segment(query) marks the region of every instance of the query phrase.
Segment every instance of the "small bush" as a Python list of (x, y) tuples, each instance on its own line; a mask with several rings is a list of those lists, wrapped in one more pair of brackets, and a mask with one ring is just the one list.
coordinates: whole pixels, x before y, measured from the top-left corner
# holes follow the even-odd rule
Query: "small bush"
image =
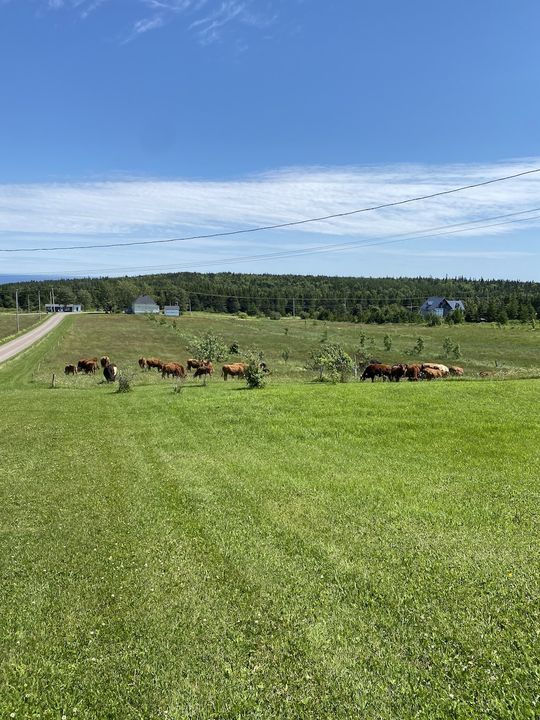
[(117, 393), (125, 393), (133, 391), (133, 374), (125, 371), (120, 373), (118, 379), (118, 384)]
[(392, 338), (387, 334), (386, 334), (383, 339), (383, 344), (386, 351), (390, 351), (392, 347)]
[(239, 343), (236, 341), (230, 345), (229, 349), (229, 353), (233, 355), (237, 355), (241, 353), (240, 352)]
[(322, 346), (319, 350), (312, 352), (308, 364), (308, 368), (319, 372), (319, 380), (323, 381), (327, 379), (334, 383), (340, 382), (344, 383), (348, 381), (354, 368), (353, 360), (343, 349), (339, 344), (332, 343), (328, 343)]
[(275, 311), (272, 311), (268, 313), (268, 318), (274, 320), (279, 320), (281, 319), (281, 315), (279, 312)]
[(261, 389), (266, 385), (267, 379), (267, 375), (260, 366), (260, 363), (263, 356), (261, 352), (251, 351), (248, 355), (248, 366), (245, 373), (246, 382), (249, 388), (254, 389)]

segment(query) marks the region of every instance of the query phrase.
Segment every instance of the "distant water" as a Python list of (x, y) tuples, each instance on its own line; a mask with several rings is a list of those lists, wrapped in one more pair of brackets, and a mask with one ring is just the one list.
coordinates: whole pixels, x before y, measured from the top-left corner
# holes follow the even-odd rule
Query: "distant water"
[(7, 275), (0, 274), (0, 285), (3, 284), (18, 282), (23, 282), (41, 280), (46, 280), (59, 279), (58, 276), (53, 275), (41, 274), (32, 275), (18, 274), (5, 274)]

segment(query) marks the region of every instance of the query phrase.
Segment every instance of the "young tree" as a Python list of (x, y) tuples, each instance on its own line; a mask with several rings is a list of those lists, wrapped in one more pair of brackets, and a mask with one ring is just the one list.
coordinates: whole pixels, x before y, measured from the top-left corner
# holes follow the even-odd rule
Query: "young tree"
[(196, 358), (209, 360), (213, 362), (218, 362), (224, 359), (228, 353), (228, 349), (222, 337), (210, 331), (208, 331), (201, 336), (197, 336), (192, 339), (189, 345), (189, 350)]
[(327, 376), (333, 383), (340, 382), (347, 382), (354, 366), (352, 358), (343, 349), (339, 344), (331, 343), (327, 343), (311, 353), (308, 365), (309, 368), (319, 372), (319, 378), (322, 382)]

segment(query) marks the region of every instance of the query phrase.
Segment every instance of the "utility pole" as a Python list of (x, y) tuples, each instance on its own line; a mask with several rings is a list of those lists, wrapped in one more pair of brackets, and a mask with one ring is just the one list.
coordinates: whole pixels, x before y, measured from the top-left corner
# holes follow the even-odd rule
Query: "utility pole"
[(27, 304), (28, 314), (30, 314), (30, 299), (28, 294), (27, 296)]
[(192, 314), (191, 299), (190, 297), (189, 299), (189, 311), (190, 315)]
[(40, 291), (38, 291), (38, 307), (40, 319), (41, 319), (41, 304), (40, 295)]
[(18, 294), (18, 290), (16, 290), (16, 316), (17, 332), (21, 331), (20, 330), (19, 311)]
[(54, 308), (55, 303), (54, 294), (54, 288), (52, 288), (51, 293), (52, 297), (53, 313), (55, 310), (55, 306)]
[(293, 296), (292, 303), (292, 314), (294, 318), (296, 315), (295, 303), (295, 299)]

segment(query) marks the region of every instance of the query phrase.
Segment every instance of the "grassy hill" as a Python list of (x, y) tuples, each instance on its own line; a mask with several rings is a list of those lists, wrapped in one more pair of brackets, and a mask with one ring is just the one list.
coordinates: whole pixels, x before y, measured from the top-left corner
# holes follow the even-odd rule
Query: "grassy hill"
[[(183, 362), (189, 357), (189, 343), (192, 338), (209, 330), (220, 333), (228, 345), (238, 342), (241, 353), (252, 347), (262, 350), (273, 372), (273, 382), (312, 380), (313, 374), (304, 370), (310, 352), (320, 346), (322, 340), (341, 343), (352, 355), (362, 342), (369, 355), (386, 362), (430, 360), (458, 364), (464, 367), (468, 377), (477, 377), (480, 371), (491, 371), (498, 377), (524, 377), (540, 375), (540, 330), (521, 324), (498, 327), (492, 324), (433, 327), (398, 325), (369, 326), (357, 324), (294, 319), (243, 319), (235, 316), (199, 313), (175, 319), (122, 315), (85, 315), (66, 319), (62, 325), (61, 337), (50, 350), (41, 354), (38, 362), (29, 364), (27, 378), (48, 385), (53, 371), (61, 374), (66, 363), (75, 362), (81, 357), (108, 355), (123, 369), (133, 369), (138, 383), (157, 382), (157, 374), (140, 374), (136, 359), (142, 355)], [(445, 336), (461, 347), (460, 359), (448, 359), (442, 349)], [(60, 383), (68, 387), (95, 387), (95, 378), (60, 379)], [(408, 355), (419, 335), (426, 344), (421, 355)], [(383, 341), (386, 334), (392, 341), (391, 351), (385, 350)], [(289, 356), (286, 362), (282, 356), (286, 350)], [(230, 356), (231, 360), (240, 360), (241, 356)]]
[[(15, 313), (0, 312), (0, 343), (4, 342), (11, 339), (17, 335), (17, 323)], [(19, 327), (21, 333), (29, 329), (38, 323), (41, 319), (39, 313), (21, 313), (19, 316)]]
[[(144, 318), (90, 317), (70, 318), (34, 349), (0, 369), (0, 399), (2, 406), (0, 505), (2, 574), (0, 628), (0, 716), (130, 720), (153, 718), (383, 718), (533, 718), (538, 715), (540, 554), (538, 505), (540, 486), (538, 381), (328, 384), (289, 381), (308, 378), (298, 367), (326, 328), (297, 321), (253, 321), (205, 316), (181, 319), (176, 330)], [(48, 389), (49, 372), (81, 354), (108, 352), (121, 364), (133, 362), (141, 352), (184, 358), (186, 335), (201, 332), (211, 324), (228, 339), (261, 346), (275, 365), (275, 380), (263, 391), (247, 391), (242, 383), (214, 381), (205, 387), (189, 382), (179, 394), (156, 375), (122, 396), (95, 378), (63, 378), (61, 388)], [(466, 368), (494, 367), (494, 359), (522, 374), (534, 370), (534, 332), (521, 328), (502, 329), (483, 327), (446, 330), (458, 333)], [(414, 339), (385, 327), (375, 339), (378, 349), (385, 331), (394, 335), (395, 356)], [(329, 340), (341, 332), (347, 346), (363, 328), (328, 326)], [(423, 328), (427, 352), (434, 352), (442, 337)], [(280, 352), (288, 345), (292, 356), (281, 375)]]

